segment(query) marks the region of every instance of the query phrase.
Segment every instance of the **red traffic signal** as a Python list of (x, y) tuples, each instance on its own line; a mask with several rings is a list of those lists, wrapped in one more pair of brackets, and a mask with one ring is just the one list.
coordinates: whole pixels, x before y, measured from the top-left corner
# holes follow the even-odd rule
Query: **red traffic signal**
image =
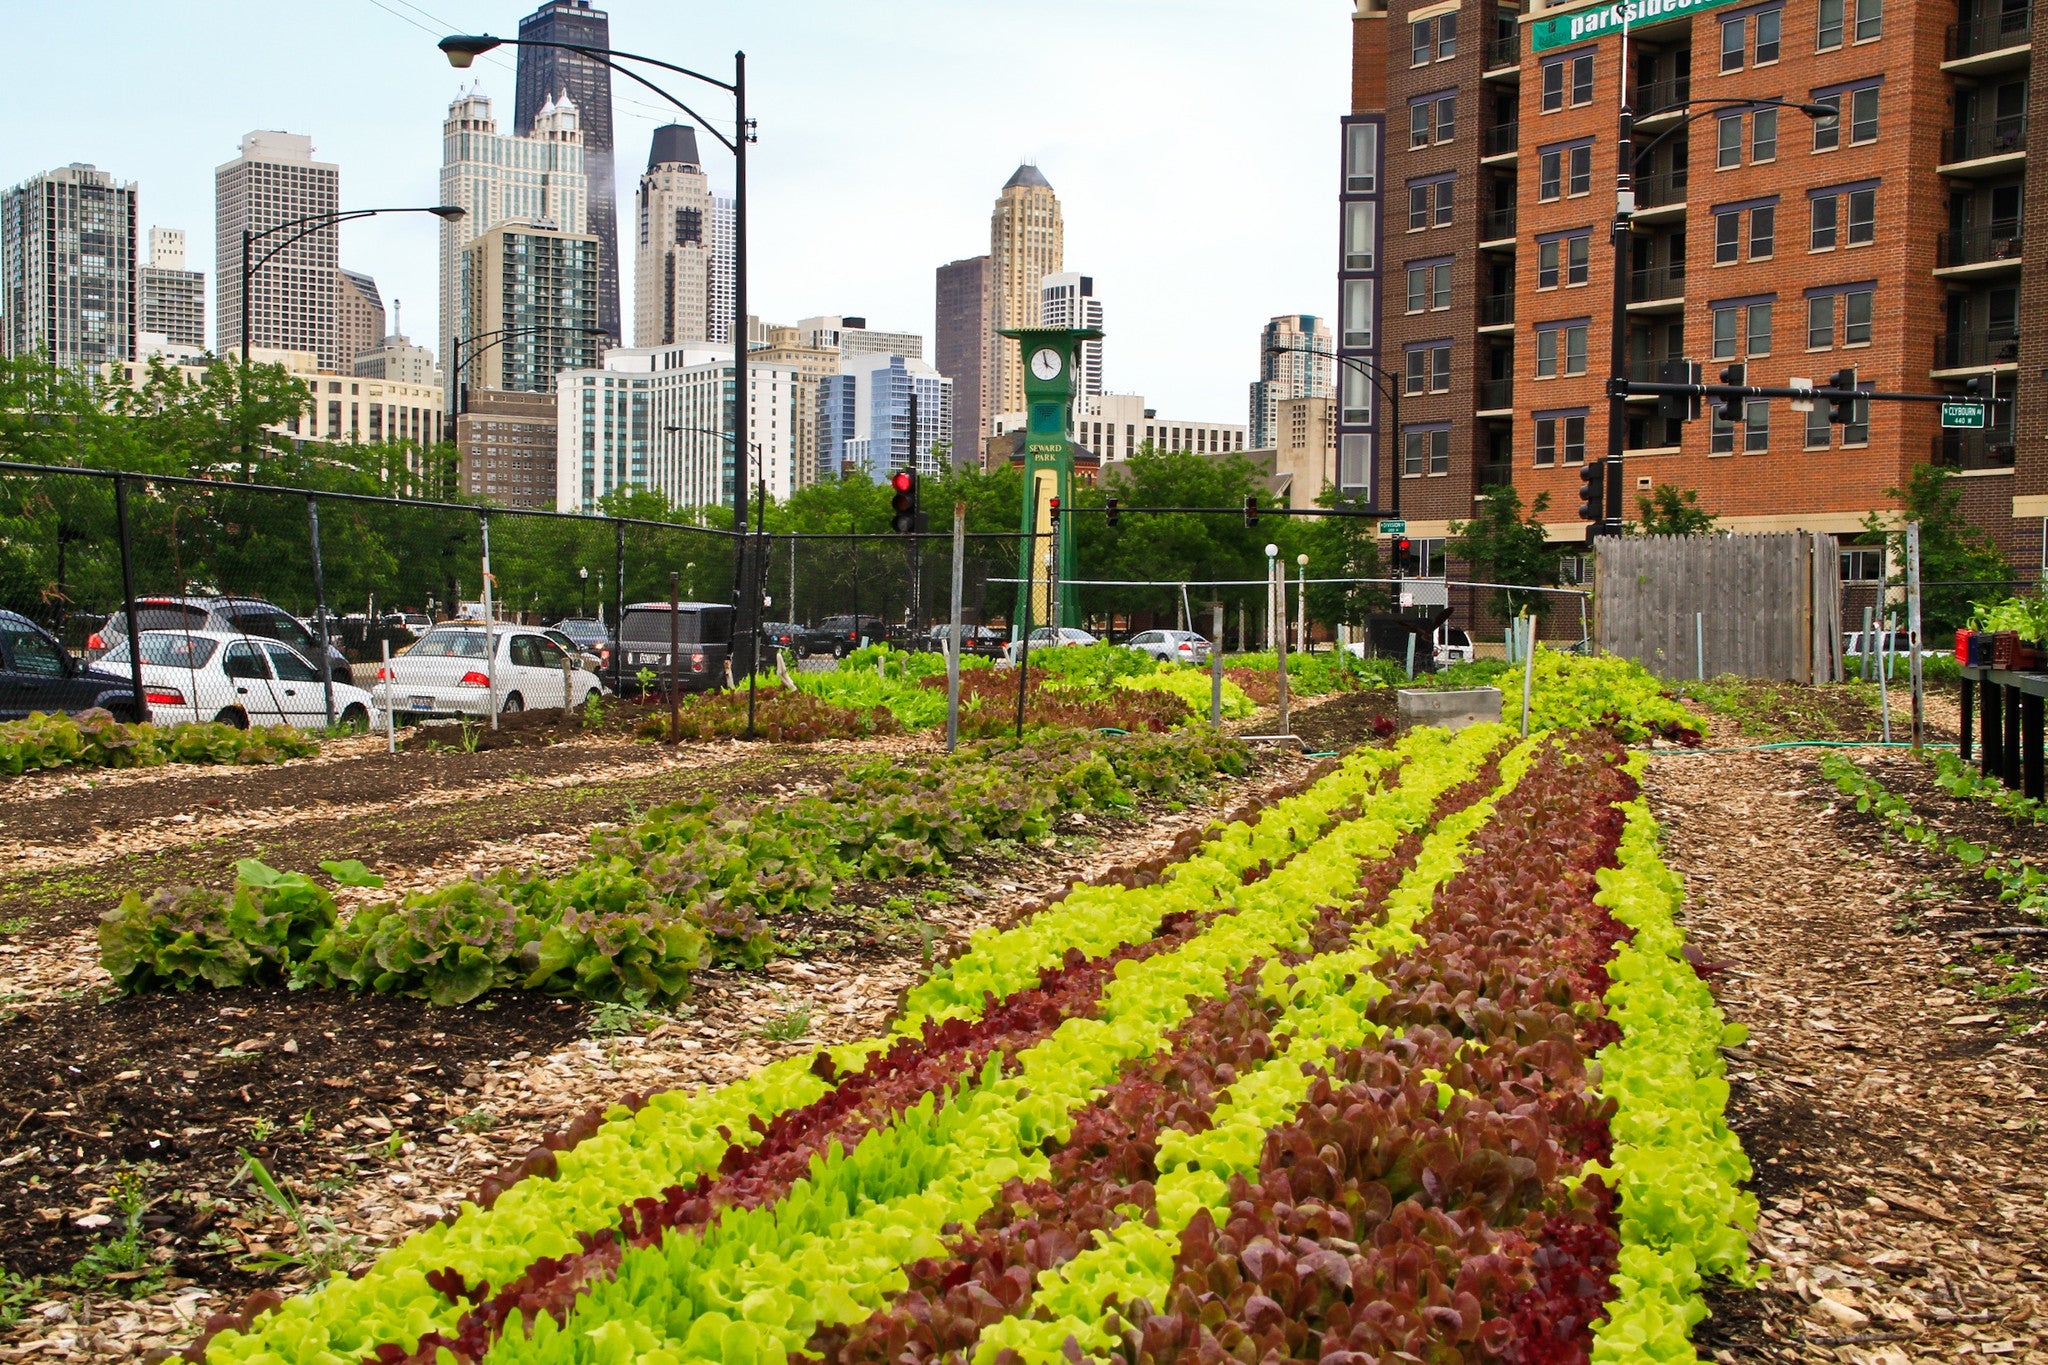
[(895, 472), (892, 476), (890, 482), (894, 492), (892, 499), (892, 528), (895, 532), (906, 534), (914, 532), (917, 528), (918, 512), (918, 492), (917, 475), (914, 470), (905, 469)]
[(892, 476), (891, 483), (893, 489), (899, 493), (907, 493), (912, 489), (914, 482), (914, 475), (905, 469), (896, 473)]

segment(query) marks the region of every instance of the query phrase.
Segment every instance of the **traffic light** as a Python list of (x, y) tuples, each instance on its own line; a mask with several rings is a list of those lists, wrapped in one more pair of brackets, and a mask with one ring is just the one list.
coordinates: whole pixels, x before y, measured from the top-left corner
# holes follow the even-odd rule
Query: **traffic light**
[[(1698, 394), (1658, 394), (1657, 407), (1660, 417), (1681, 422), (1697, 419), (1701, 412), (1701, 403)], [(1682, 384), (1697, 385), (1702, 382), (1702, 368), (1699, 363), (1684, 359), (1674, 358), (1663, 361), (1660, 371), (1660, 382), (1668, 384)]]
[[(1829, 399), (1829, 421), (1836, 425), (1850, 425), (1856, 420), (1857, 410), (1864, 400), (1856, 397), (1838, 397)], [(1835, 373), (1830, 382), (1830, 387), (1853, 394), (1857, 387), (1857, 371), (1853, 368), (1845, 368)]]
[(1579, 514), (1581, 519), (1589, 523), (1599, 524), (1605, 517), (1606, 471), (1607, 460), (1601, 459), (1588, 462), (1582, 466)]
[[(1717, 398), (1717, 415), (1721, 421), (1733, 425), (1743, 423), (1745, 399), (1742, 395), (1730, 394)], [(1724, 385), (1739, 387), (1746, 385), (1746, 364), (1738, 362), (1724, 368), (1720, 374), (1720, 382)]]
[(1061, 508), (1061, 503), (1059, 498), (1055, 496), (1049, 500), (1050, 526), (1057, 531), (1059, 524)]
[(895, 532), (905, 534), (912, 533), (917, 529), (918, 499), (918, 480), (916, 471), (909, 469), (896, 471), (891, 478), (892, 496), (892, 528)]
[(1256, 497), (1248, 494), (1245, 499), (1244, 510), (1245, 522), (1248, 527), (1256, 525), (1259, 515), (1258, 505)]
[(1393, 559), (1396, 567), (1404, 573), (1412, 572), (1414, 563), (1413, 546), (1412, 540), (1405, 536), (1395, 537), (1393, 544)]
[(1119, 499), (1115, 496), (1108, 496), (1105, 500), (1105, 519), (1107, 525), (1113, 527), (1118, 525), (1119, 517)]

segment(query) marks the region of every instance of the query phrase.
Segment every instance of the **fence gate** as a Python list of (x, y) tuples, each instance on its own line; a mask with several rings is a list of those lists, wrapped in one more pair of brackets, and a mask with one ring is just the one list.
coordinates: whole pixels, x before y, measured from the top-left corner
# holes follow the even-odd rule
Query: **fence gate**
[(1722, 673), (1816, 684), (1841, 679), (1840, 560), (1835, 538), (1824, 533), (1785, 533), (1601, 538), (1596, 555), (1594, 638), (1605, 651), (1638, 661), (1661, 678), (1675, 680)]

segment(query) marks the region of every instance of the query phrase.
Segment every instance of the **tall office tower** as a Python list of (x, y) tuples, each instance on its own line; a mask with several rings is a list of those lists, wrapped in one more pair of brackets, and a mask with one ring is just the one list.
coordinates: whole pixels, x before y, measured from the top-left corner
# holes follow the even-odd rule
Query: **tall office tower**
[(160, 336), (173, 346), (203, 349), (205, 345), (205, 273), (187, 269), (185, 232), (181, 229), (151, 227), (148, 233), (149, 260), (140, 270), (140, 332)]
[[(440, 203), (464, 207), (465, 217), (440, 222), (440, 356), (452, 396), (459, 381), (457, 367), (466, 369), (469, 353), (492, 344), (468, 345), (481, 331), (466, 324), (463, 312), (469, 288), (464, 276), (465, 248), (478, 236), (505, 221), (547, 222), (570, 234), (588, 232), (584, 142), (580, 114), (573, 98), (545, 101), (528, 138), (499, 134), (490, 100), (473, 89), (452, 101), (444, 124)], [(456, 356), (458, 337), (465, 342)]]
[(534, 392), (554, 392), (560, 371), (597, 367), (605, 346), (596, 318), (601, 245), (593, 233), (567, 233), (550, 224), (507, 222), (484, 233), (466, 248), (469, 297), (464, 312), (478, 335), (503, 334), (479, 353), (474, 363), (465, 358), (463, 382), (473, 388)]
[(377, 347), (387, 335), (385, 309), (375, 279), (365, 273), (338, 267), (336, 325), (338, 354), (343, 358), (337, 368), (345, 373), (353, 372), (356, 356)]
[[(1095, 292), (1093, 276), (1065, 272), (1046, 277), (1041, 284), (1043, 326), (1100, 329), (1103, 324), (1103, 304)], [(1076, 396), (1098, 396), (1103, 392), (1102, 343), (1099, 339), (1082, 343), (1076, 389)]]
[(730, 342), (735, 305), (736, 249), (735, 202), (732, 198), (714, 195), (712, 199), (712, 246), (707, 294), (708, 339), (714, 342)]
[[(254, 131), (242, 138), (239, 157), (216, 168), (215, 295), (216, 343), (224, 353), (239, 347), (242, 330), (241, 289), (243, 232), (261, 233), (287, 222), (339, 211), (339, 167), (314, 160), (311, 137), (275, 131)], [(331, 224), (315, 228), (256, 269), (249, 280), (251, 346), (314, 353), (323, 369), (346, 369), (337, 344), (337, 228)], [(253, 261), (297, 234), (296, 228), (255, 243)]]
[[(634, 323), (634, 346), (647, 347), (710, 341), (714, 208), (708, 180), (699, 157), (695, 128), (671, 123), (654, 130), (647, 168), (639, 183)], [(730, 333), (728, 296), (726, 332)]]
[(995, 413), (1015, 412), (1023, 406), (1023, 379), (1018, 346), (1014, 341), (993, 336), (993, 331), (1041, 325), (1043, 279), (1064, 270), (1061, 209), (1050, 184), (1034, 164), (1020, 165), (1003, 188), (991, 217), (990, 286), (991, 292), (990, 403)]
[[(519, 137), (535, 133), (548, 102), (566, 94), (581, 112), (587, 192), (587, 228), (600, 242), (597, 326), (615, 339), (622, 336), (610, 69), (580, 53), (551, 47), (521, 46), (518, 55), (514, 131)], [(593, 8), (589, 0), (550, 0), (520, 22), (520, 38), (606, 49), (610, 46), (607, 13)]]
[[(817, 431), (819, 395), (823, 379), (839, 372), (839, 351), (805, 344), (801, 330), (795, 327), (771, 326), (761, 328), (749, 361), (784, 367), (793, 372), (791, 407), (791, 449), (793, 453), (793, 487), (802, 488), (818, 481), (824, 474), (818, 455)], [(837, 477), (836, 468), (828, 477)]]
[[(889, 353), (841, 361), (841, 372), (821, 380), (818, 429), (820, 469), (833, 475), (859, 469), (879, 483), (899, 469), (914, 467), (921, 473), (936, 473), (939, 462), (933, 451), (953, 437), (952, 381), (918, 358)], [(912, 395), (915, 399), (915, 430), (912, 426)]]
[(4, 352), (11, 355), (46, 353), (54, 364), (86, 368), (136, 357), (138, 313), (136, 189), (87, 164), (75, 163), (31, 178), (0, 196), (0, 309), (4, 309)]
[(1260, 331), (1259, 377), (1250, 387), (1249, 428), (1252, 447), (1260, 449), (1279, 444), (1280, 435), (1277, 429), (1280, 402), (1295, 398), (1333, 398), (1333, 338), (1326, 321), (1310, 314), (1274, 316)]
[(984, 255), (951, 262), (938, 268), (936, 283), (936, 326), (934, 350), (935, 367), (953, 382), (954, 404), (953, 454), (955, 465), (977, 465), (989, 415), (989, 363), (991, 352), (990, 256)]

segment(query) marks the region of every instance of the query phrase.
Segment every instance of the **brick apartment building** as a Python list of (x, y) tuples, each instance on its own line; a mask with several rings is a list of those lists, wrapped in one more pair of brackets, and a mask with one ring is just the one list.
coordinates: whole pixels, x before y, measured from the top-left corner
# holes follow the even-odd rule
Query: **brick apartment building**
[[(1819, 383), (1851, 366), (1865, 388), (1963, 394), (1967, 379), (2009, 395), (2026, 372), (2019, 355), (2048, 356), (2048, 276), (2021, 255), (2031, 15), (2018, 0), (1693, 0), (1679, 17), (1633, 21), (1625, 49), (1613, 8), (1450, 0), (1387, 8), (1362, 0), (1354, 19), (1353, 113), (1345, 119), (1339, 352), (1368, 357), (1401, 386), (1399, 432), (1382, 432), (1365, 386), (1352, 375), (1339, 414), (1340, 473), (1356, 487), (1374, 451), (1383, 482), (1393, 456), (1412, 536), (1432, 543), (1486, 485), (1511, 478), (1526, 499), (1547, 491), (1554, 537), (1578, 539), (1578, 466), (1607, 450), (1619, 83), (1635, 113), (1636, 207), (1629, 244), (1626, 346), (1632, 377), (1656, 380), (1667, 358), (1698, 360), (1710, 377), (1740, 361), (1751, 384)], [(2024, 565), (2038, 564), (2038, 523), (2048, 516), (2048, 403), (2027, 379), (2014, 409), (1996, 409), (1986, 433), (1940, 432), (1934, 405), (1871, 403), (1867, 422), (1845, 428), (1776, 400), (1750, 404), (1741, 423), (1667, 421), (1647, 397), (1629, 403), (1625, 495), (1665, 482), (1692, 489), (1730, 529), (1854, 531), (1920, 461), (1946, 462), (1964, 475), (1967, 509)], [(1839, 114), (1818, 120), (1796, 109), (1716, 108), (1717, 102), (1769, 98), (1834, 107)], [(1356, 311), (1376, 295), (1377, 320)]]

